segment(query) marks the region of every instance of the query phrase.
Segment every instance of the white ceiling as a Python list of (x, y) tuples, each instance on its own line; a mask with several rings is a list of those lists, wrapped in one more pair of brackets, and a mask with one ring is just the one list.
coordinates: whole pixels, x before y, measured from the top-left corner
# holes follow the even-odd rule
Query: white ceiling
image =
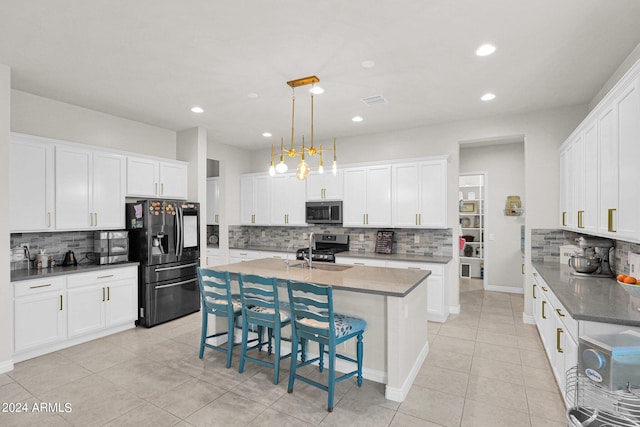
[[(253, 149), (264, 148), (284, 137), (288, 143), (291, 130), (291, 91), (285, 81), (315, 74), (326, 92), (315, 99), (315, 139), (319, 142), (394, 129), (588, 103), (625, 58), (640, 42), (640, 0), (377, 0), (279, 0), (275, 1), (165, 0), (0, 0), (0, 63), (12, 66), (12, 87), (19, 90), (173, 130), (204, 126), (211, 140)], [(297, 89), (296, 134), (308, 134), (309, 98), (305, 87)], [(495, 44), (499, 50), (490, 57), (478, 58), (473, 51), (485, 41)], [(359, 98), (381, 94), (389, 100), (388, 105), (365, 106)], [(480, 101), (480, 95), (490, 91), (498, 96), (490, 103)], [(194, 105), (201, 105), (206, 112), (198, 116), (188, 110)], [(375, 68), (365, 69), (360, 64), (367, 59), (375, 62)], [(350, 120), (355, 114), (365, 117), (359, 125)], [(260, 135), (267, 130), (275, 136), (269, 140)], [(248, 92), (258, 93), (258, 99), (248, 99)]]

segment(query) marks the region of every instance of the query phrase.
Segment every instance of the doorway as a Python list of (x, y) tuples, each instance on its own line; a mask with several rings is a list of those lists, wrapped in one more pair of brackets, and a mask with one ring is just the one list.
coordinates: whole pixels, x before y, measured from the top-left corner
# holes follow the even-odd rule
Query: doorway
[[(519, 293), (523, 293), (522, 269), (521, 232), (525, 219), (525, 215), (513, 216), (505, 210), (505, 204), (515, 196), (523, 203), (522, 207), (526, 212), (526, 205), (524, 177), (524, 135), (501, 138), (489, 140), (460, 142), (460, 164), (459, 173), (460, 177), (471, 175), (484, 174), (484, 186), (482, 206), (482, 231), (484, 235), (481, 239), (482, 245), (475, 244), (482, 256), (482, 271), (475, 271), (469, 266), (469, 277), (482, 277), (484, 290)], [(465, 263), (464, 252), (460, 252), (460, 266)], [(469, 206), (464, 209), (473, 209)], [(461, 235), (467, 235), (464, 231)]]

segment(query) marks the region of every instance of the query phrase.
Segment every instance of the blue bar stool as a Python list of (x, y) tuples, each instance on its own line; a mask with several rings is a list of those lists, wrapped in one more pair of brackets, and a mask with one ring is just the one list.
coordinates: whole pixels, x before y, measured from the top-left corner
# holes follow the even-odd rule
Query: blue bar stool
[[(234, 346), (241, 343), (234, 344), (233, 333), (236, 319), (241, 313), (241, 301), (231, 293), (229, 273), (198, 267), (197, 271), (202, 304), (202, 327), (199, 359), (203, 358), (205, 347), (227, 353), (227, 360), (226, 367), (230, 369), (232, 358), (232, 351)], [(207, 335), (208, 319), (210, 314), (219, 317), (227, 317), (227, 330), (209, 335)], [(219, 337), (227, 334), (228, 338), (226, 348), (207, 343), (207, 339)]]
[[(363, 333), (366, 328), (365, 320), (334, 313), (332, 288), (303, 282), (289, 281), (287, 285), (292, 316), (292, 352), (297, 353), (297, 345), (299, 340), (307, 340), (319, 343), (319, 356), (309, 360), (302, 359), (299, 363), (292, 356), (288, 388), (289, 393), (293, 393), (294, 381), (297, 379), (328, 392), (328, 403), (327, 410), (332, 413), (334, 396), (335, 384), (356, 375), (358, 387), (362, 385)], [(296, 369), (318, 361), (320, 373), (324, 368), (324, 362), (325, 346), (327, 346), (328, 362), (328, 382), (326, 386), (320, 383), (296, 373)], [(357, 360), (337, 353), (337, 346), (352, 338), (357, 338)], [(357, 364), (356, 370), (336, 378), (335, 365), (336, 357)]]
[[(263, 366), (272, 367), (274, 371), (273, 384), (279, 384), (279, 368), (281, 360), (291, 357), (291, 353), (281, 356), (281, 340), (291, 340), (281, 336), (281, 329), (290, 324), (291, 317), (288, 305), (283, 305), (279, 302), (277, 282), (276, 278), (269, 278), (257, 275), (238, 273), (240, 288), (240, 293), (242, 305), (242, 348), (239, 369), (240, 374), (244, 371), (245, 361), (249, 360)], [(248, 352), (255, 349), (259, 350), (268, 343), (268, 355), (272, 353), (272, 339), (275, 345), (273, 362), (249, 356)], [(248, 332), (256, 328), (259, 335), (257, 344), (249, 348)], [(264, 328), (268, 331), (268, 342), (263, 344), (261, 335)]]

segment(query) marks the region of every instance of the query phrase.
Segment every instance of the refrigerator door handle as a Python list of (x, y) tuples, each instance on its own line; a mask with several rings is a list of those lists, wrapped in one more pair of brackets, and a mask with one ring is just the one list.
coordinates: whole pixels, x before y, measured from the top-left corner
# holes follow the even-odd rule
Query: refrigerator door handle
[(182, 242), (181, 244), (182, 236), (182, 228), (181, 209), (178, 205), (176, 208), (176, 220), (175, 218), (176, 224), (176, 248), (175, 252), (177, 257), (180, 257), (182, 254)]
[(159, 289), (177, 286), (189, 283), (195, 282), (199, 279), (195, 278), (193, 279), (187, 280), (174, 283), (166, 285), (156, 286), (155, 289)]
[(198, 263), (189, 263), (191, 264), (186, 264), (182, 265), (169, 267), (155, 268), (155, 272), (157, 272), (173, 270), (191, 267), (198, 266)]

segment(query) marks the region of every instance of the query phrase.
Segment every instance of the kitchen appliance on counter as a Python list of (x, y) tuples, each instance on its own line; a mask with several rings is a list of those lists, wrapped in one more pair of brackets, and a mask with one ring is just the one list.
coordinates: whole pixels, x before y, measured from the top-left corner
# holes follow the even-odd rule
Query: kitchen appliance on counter
[(73, 251), (69, 250), (65, 253), (65, 256), (62, 263), (62, 266), (77, 266), (78, 264), (77, 259)]
[[(318, 234), (314, 236), (314, 241), (312, 249), (312, 257), (311, 261), (328, 262), (335, 263), (335, 254), (349, 250), (349, 235), (322, 234)], [(305, 248), (301, 248), (296, 251), (296, 259), (301, 260), (308, 259), (309, 253), (309, 247)]]
[(578, 368), (580, 373), (607, 390), (640, 390), (640, 333), (630, 330), (619, 333), (589, 337), (585, 336), (579, 338), (579, 352)]
[(126, 204), (126, 217), (129, 234), (129, 256), (131, 260), (140, 262), (139, 273), (139, 317), (138, 324), (150, 327), (200, 310), (200, 296), (197, 275), (200, 254), (199, 217), (200, 207), (198, 203), (169, 200), (142, 200), (137, 202)]
[(569, 258), (568, 265), (574, 270), (570, 273), (577, 276), (602, 277), (613, 277), (614, 274), (611, 268), (610, 261), (613, 257), (614, 245), (614, 241), (600, 238), (583, 237), (575, 239), (579, 249), (577, 253)]
[(94, 231), (94, 254), (97, 264), (111, 264), (121, 262), (125, 262), (129, 260), (129, 246), (128, 231)]
[(640, 334), (632, 329), (618, 333), (579, 337), (578, 365), (568, 369), (566, 377), (566, 399), (570, 406), (566, 413), (569, 425), (573, 427), (594, 426), (621, 426), (636, 427), (640, 426)]
[(343, 220), (343, 216), (342, 201), (318, 201), (314, 202), (306, 202), (305, 209), (306, 207), (306, 222), (309, 224), (342, 224)]

